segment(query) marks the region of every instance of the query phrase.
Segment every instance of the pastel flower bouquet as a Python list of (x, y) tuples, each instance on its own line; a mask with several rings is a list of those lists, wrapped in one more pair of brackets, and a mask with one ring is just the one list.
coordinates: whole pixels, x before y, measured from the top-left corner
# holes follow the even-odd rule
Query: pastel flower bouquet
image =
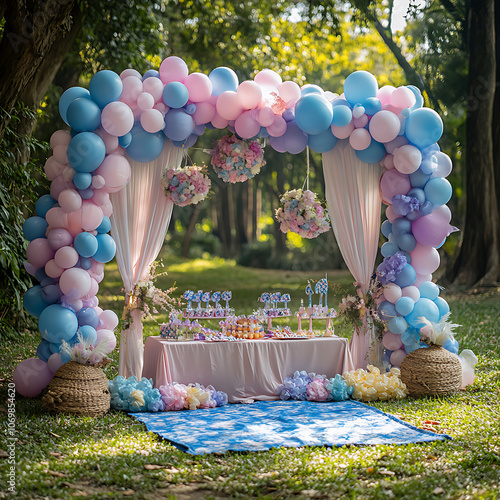
[(196, 204), (204, 200), (208, 194), (211, 186), (211, 182), (208, 176), (204, 173), (202, 167), (194, 165), (190, 165), (182, 168), (177, 168), (173, 167), (166, 169), (162, 177), (162, 184), (164, 188), (166, 196), (168, 196), (172, 199), (173, 203), (179, 206), (186, 206), (192, 204)]
[(287, 191), (281, 198), (281, 202), (283, 206), (276, 210), (276, 219), (280, 224), (280, 228), (283, 233), (290, 231), (309, 239), (314, 238), (330, 229), (330, 219), (327, 209), (322, 206), (317, 197), (317, 195), (309, 190), (296, 189), (296, 190)]
[(231, 136), (227, 135), (218, 140), (211, 152), (212, 156), (211, 163), (216, 173), (223, 181), (232, 183), (243, 182), (254, 177), (266, 163), (264, 159), (262, 147), (256, 140), (243, 140), (234, 135)]

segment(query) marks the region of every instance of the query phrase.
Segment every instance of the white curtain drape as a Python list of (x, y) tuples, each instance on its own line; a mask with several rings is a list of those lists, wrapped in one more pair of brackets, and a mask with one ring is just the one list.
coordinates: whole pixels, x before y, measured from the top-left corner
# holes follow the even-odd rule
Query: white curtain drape
[[(381, 198), (379, 192), (379, 183), (383, 168), (378, 164), (367, 164), (358, 159), (348, 140), (340, 140), (334, 149), (322, 155), (326, 196), (332, 226), (336, 239), (345, 262), (356, 281), (361, 284), (362, 292), (368, 291), (370, 278), (374, 268), (378, 247), (380, 224)], [(372, 325), (366, 325), (363, 329), (354, 333), (349, 346), (350, 359), (344, 369), (346, 371), (366, 367), (368, 352), (374, 341), (374, 334)]]
[[(156, 259), (164, 241), (172, 215), (173, 203), (165, 196), (161, 181), (161, 175), (166, 166), (179, 166), (184, 155), (183, 150), (168, 142), (158, 158), (148, 163), (139, 163), (127, 157), (131, 167), (131, 177), (129, 183), (119, 192), (110, 194), (113, 210), (111, 221), (111, 233), (117, 245), (116, 259), (126, 293), (130, 291), (147, 273), (152, 262)], [(132, 310), (132, 320), (129, 328), (121, 332), (119, 363), (119, 374), (125, 377), (134, 375), (140, 379), (142, 375), (144, 350), (143, 341), (143, 328), (140, 310)]]

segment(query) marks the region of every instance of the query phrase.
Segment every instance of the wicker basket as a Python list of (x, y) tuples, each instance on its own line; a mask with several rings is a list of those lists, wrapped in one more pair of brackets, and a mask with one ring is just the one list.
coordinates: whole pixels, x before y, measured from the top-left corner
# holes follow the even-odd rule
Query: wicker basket
[(401, 365), (401, 379), (406, 384), (411, 396), (416, 397), (427, 395), (443, 395), (461, 389), (462, 373), (461, 364), (457, 357), (442, 347), (434, 345), (428, 348), (417, 349), (406, 356)]
[(110, 393), (108, 387), (108, 380), (100, 367), (84, 365), (71, 361), (58, 369), (48, 387), (47, 393), (43, 396), (42, 401), (47, 409), (60, 413), (69, 413), (90, 416), (103, 416), (110, 409)]

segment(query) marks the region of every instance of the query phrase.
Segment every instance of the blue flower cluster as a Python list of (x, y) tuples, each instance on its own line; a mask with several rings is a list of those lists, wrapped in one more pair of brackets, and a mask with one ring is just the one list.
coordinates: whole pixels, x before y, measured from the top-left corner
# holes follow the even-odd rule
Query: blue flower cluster
[(140, 382), (134, 375), (126, 379), (122, 376), (117, 376), (114, 380), (108, 381), (108, 385), (111, 395), (111, 408), (124, 411), (137, 412), (142, 412), (146, 411), (153, 412), (164, 411), (165, 405), (158, 389), (153, 389), (152, 379), (143, 378)]

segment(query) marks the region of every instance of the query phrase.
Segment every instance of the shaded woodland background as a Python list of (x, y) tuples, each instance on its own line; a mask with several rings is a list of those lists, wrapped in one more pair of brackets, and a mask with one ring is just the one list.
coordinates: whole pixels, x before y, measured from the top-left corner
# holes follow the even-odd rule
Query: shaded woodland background
[[(142, 72), (157, 68), (164, 57), (175, 54), (186, 60), (191, 71), (209, 72), (217, 66), (233, 67), (242, 82), (266, 67), (299, 84), (316, 83), (326, 90), (340, 93), (345, 76), (361, 68), (377, 76), (380, 86), (412, 84), (422, 89), (427, 105), (440, 112), (446, 128), (439, 145), (452, 159), (455, 167), (450, 177), (455, 193), (450, 203), (454, 224), (463, 230), (450, 236), (441, 251), (442, 263), (440, 282), (461, 287), (492, 286), (500, 281), (500, 142), (492, 139), (500, 136), (500, 91), (496, 93), (499, 71), (500, 37), (495, 37), (496, 27), (500, 26), (500, 9), (495, 9), (494, 0), (429, 0), (409, 5), (405, 31), (392, 32), (393, 0), (305, 1), (284, 0), (279, 2), (186, 0), (135, 1), (81, 0), (18, 1), (8, 0), (0, 5), (0, 254), (0, 286), (7, 291), (0, 299), (0, 337), (30, 325), (22, 310), (21, 297), (31, 283), (22, 266), (26, 244), (22, 236), (22, 221), (34, 212), (34, 200), (47, 189), (42, 166), (49, 153), (47, 143), (53, 131), (65, 127), (57, 111), (58, 98), (69, 86), (88, 86), (91, 76), (103, 68), (119, 72), (130, 66)], [(175, 208), (166, 242), (172, 252), (187, 257), (200, 257), (207, 253), (233, 259), (246, 266), (289, 269), (334, 269), (344, 265), (331, 231), (310, 242), (292, 234), (282, 235), (272, 216), (285, 190), (302, 186), (306, 172), (306, 155), (281, 155), (266, 147), (266, 166), (256, 178), (240, 185), (226, 185), (211, 172), (214, 193), (208, 201), (193, 207)], [(189, 152), (192, 162), (210, 164), (210, 156), (204, 153), (224, 131), (207, 131)], [(324, 196), (321, 155), (311, 154), (311, 189)]]

